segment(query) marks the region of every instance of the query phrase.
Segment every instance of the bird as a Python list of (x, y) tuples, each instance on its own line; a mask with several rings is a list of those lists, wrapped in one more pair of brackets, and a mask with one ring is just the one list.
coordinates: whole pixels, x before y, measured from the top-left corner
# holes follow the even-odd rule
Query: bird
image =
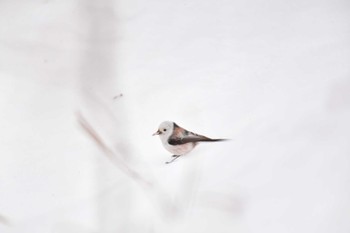
[(194, 133), (183, 128), (178, 125), (174, 122), (170, 121), (163, 121), (159, 126), (157, 131), (152, 136), (159, 135), (159, 136), (164, 147), (168, 151), (173, 154), (173, 159), (165, 164), (171, 163), (181, 156), (182, 156), (192, 151), (199, 142), (212, 142), (225, 141), (229, 139), (212, 139), (205, 136)]

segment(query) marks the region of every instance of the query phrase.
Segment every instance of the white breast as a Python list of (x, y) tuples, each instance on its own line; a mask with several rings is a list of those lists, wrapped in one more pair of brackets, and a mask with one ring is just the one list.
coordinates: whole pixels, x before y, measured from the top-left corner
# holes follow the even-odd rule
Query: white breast
[(163, 143), (164, 148), (174, 155), (183, 155), (189, 153), (195, 146), (195, 144), (193, 143), (188, 143), (180, 145), (171, 145), (166, 141), (168, 140), (162, 140), (162, 145)]

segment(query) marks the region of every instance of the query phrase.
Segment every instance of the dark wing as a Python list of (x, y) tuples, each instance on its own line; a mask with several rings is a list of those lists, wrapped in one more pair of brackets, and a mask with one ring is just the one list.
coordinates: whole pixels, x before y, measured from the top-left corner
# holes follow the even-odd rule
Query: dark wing
[(224, 141), (227, 139), (212, 139), (189, 131), (182, 128), (175, 123), (174, 124), (173, 133), (171, 137), (168, 139), (168, 143), (171, 145), (180, 145), (188, 143), (207, 142)]
[(209, 141), (201, 138), (195, 137), (186, 137), (184, 138), (170, 138), (168, 139), (168, 143), (171, 145), (180, 145), (188, 143), (194, 143), (202, 141)]
[(175, 129), (174, 132), (173, 136), (172, 136), (168, 139), (168, 143), (171, 145), (180, 145), (188, 143), (205, 142), (216, 141), (220, 141), (223, 139), (211, 139), (207, 137), (193, 133), (192, 132), (179, 128), (181, 129)]

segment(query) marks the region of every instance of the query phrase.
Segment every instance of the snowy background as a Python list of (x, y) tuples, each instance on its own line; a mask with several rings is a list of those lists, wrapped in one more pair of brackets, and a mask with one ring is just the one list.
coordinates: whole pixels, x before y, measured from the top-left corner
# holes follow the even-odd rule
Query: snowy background
[[(0, 5), (0, 233), (48, 233), (163, 232), (274, 233), (288, 232), (307, 233), (350, 233), (350, 30), (350, 3), (345, 0), (276, 1), (238, 0), (141, 1), (137, 0), (66, 1), (44, 0), (1, 0)], [(161, 145), (159, 138), (151, 136), (163, 120), (171, 120), (192, 131), (212, 137), (231, 138), (228, 142), (199, 145), (191, 154), (169, 165), (164, 164), (171, 156)]]

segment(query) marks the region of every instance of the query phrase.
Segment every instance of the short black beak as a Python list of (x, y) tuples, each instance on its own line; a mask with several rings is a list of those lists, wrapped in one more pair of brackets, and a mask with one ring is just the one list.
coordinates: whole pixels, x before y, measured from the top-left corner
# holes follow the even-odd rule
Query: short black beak
[(151, 136), (160, 135), (161, 133), (161, 131), (160, 130), (156, 130), (158, 131), (156, 132)]

